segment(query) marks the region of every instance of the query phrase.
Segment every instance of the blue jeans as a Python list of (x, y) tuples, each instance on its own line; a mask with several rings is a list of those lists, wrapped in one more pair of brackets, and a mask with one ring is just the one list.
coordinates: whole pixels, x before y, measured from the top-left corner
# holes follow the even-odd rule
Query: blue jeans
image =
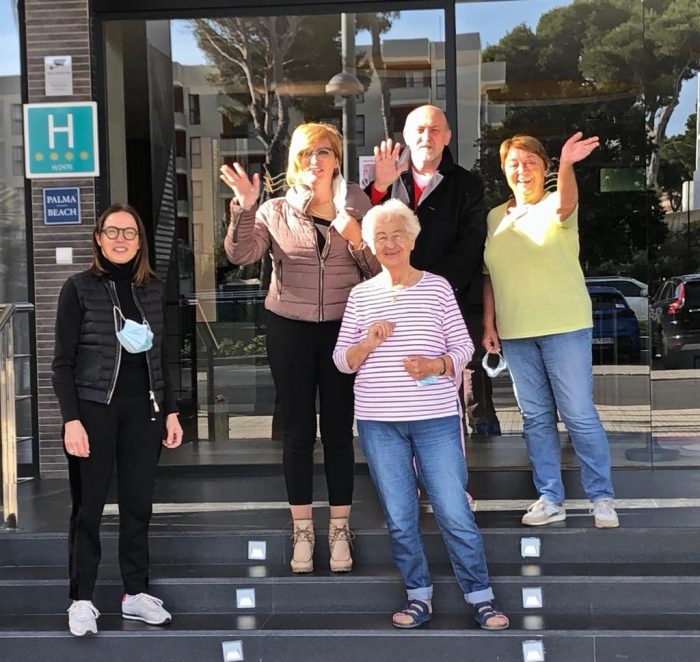
[(533, 471), (534, 483), (540, 497), (556, 504), (562, 504), (565, 497), (561, 474), (560, 442), (557, 427), (557, 409), (569, 433), (577, 456), (581, 464), (581, 479), (584, 490), (590, 501), (614, 497), (611, 476), (611, 464), (608, 440), (593, 402), (593, 392), (591, 339), (592, 333), (589, 328), (575, 331), (530, 338), (501, 341), (503, 353), (513, 380), (515, 395), (523, 417), (524, 434)]
[(385, 514), (393, 557), (407, 589), (408, 599), (432, 599), (433, 588), (420, 530), (417, 479), (414, 458), (443, 538), (457, 579), (467, 602), (474, 604), (493, 599), (481, 536), (469, 506), (466, 494), (467, 470), (461, 442), (461, 422), (458, 415), (434, 419), (401, 422), (357, 421), (359, 433), (365, 456)]

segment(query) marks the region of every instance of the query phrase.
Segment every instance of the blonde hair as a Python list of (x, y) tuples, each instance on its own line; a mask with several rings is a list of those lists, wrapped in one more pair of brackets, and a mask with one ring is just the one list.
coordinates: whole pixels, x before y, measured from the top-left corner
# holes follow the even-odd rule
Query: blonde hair
[(342, 161), (342, 142), (340, 134), (336, 127), (327, 123), (305, 123), (298, 126), (294, 131), (290, 141), (286, 179), (289, 186), (293, 186), (299, 181), (300, 171), (305, 170), (306, 166), (301, 161), (301, 153), (308, 149), (312, 149), (325, 138), (330, 144), (331, 148), (339, 162)]
[(411, 238), (415, 241), (421, 230), (421, 226), (416, 214), (408, 207), (404, 203), (397, 199), (390, 199), (385, 202), (371, 208), (363, 218), (361, 226), (362, 237), (373, 253), (375, 253), (374, 237), (376, 222), (387, 220), (393, 217), (398, 218), (401, 220), (406, 231)]
[(520, 134), (507, 139), (502, 142), (499, 150), (501, 166), (502, 170), (505, 171), (505, 162), (508, 153), (511, 148), (516, 149), (521, 149), (525, 151), (536, 155), (544, 161), (545, 170), (549, 170), (550, 160), (542, 143), (537, 139), (531, 136)]

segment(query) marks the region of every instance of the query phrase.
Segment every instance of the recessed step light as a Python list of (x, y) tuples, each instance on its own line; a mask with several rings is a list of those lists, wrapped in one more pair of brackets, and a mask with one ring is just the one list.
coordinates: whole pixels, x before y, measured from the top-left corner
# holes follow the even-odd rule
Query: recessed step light
[(222, 642), (223, 660), (225, 662), (240, 662), (244, 660), (243, 647), (243, 642), (239, 640), (234, 641)]
[(522, 646), (523, 656), (523, 662), (545, 662), (545, 655), (543, 642), (540, 640), (529, 640), (523, 642)]
[(524, 537), (520, 539), (521, 557), (524, 558), (539, 558), (541, 553), (541, 540), (537, 537)]
[(246, 589), (236, 589), (236, 597), (237, 607), (240, 609), (248, 609), (255, 608), (256, 604), (255, 589), (253, 588)]
[(248, 541), (248, 560), (266, 560), (266, 541)]
[(541, 609), (543, 606), (543, 593), (541, 587), (530, 587), (522, 589), (522, 599), (523, 607), (529, 609)]

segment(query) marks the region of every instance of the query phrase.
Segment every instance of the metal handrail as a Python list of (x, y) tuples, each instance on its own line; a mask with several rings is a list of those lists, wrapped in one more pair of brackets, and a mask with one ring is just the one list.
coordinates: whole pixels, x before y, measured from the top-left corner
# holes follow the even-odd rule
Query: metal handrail
[(16, 528), (18, 519), (17, 478), (17, 450), (15, 416), (15, 385), (14, 352), (12, 317), (16, 309), (15, 304), (0, 304), (2, 307), (0, 311), (0, 444), (2, 455), (1, 463), (3, 520), (7, 528)]

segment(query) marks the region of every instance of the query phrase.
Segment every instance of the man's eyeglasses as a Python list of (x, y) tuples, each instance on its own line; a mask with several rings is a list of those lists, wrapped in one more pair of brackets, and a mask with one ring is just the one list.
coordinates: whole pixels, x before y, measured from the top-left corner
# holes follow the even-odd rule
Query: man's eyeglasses
[(329, 148), (322, 147), (314, 150), (310, 149), (303, 150), (299, 153), (299, 157), (302, 162), (306, 163), (310, 162), (312, 157), (315, 155), (318, 160), (326, 160), (330, 158), (335, 156), (333, 150)]
[(117, 239), (120, 233), (123, 235), (124, 239), (130, 241), (135, 239), (138, 235), (138, 230), (133, 228), (120, 228), (113, 226), (102, 228), (101, 232), (110, 239), (113, 240)]

